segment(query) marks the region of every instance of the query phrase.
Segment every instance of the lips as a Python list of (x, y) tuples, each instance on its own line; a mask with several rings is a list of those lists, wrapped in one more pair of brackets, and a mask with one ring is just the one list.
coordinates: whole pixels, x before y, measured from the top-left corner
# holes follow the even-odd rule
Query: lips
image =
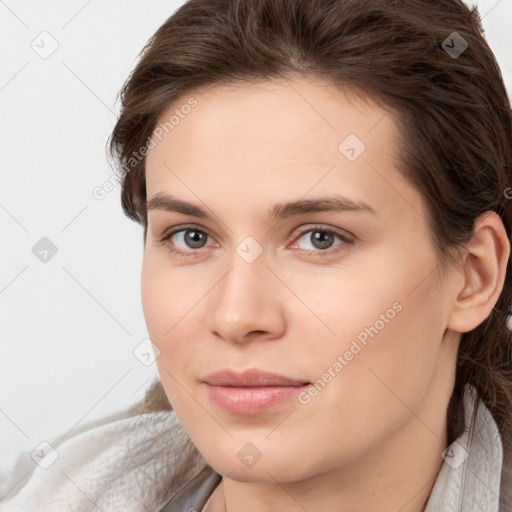
[(238, 387), (253, 387), (276, 386), (301, 386), (309, 383), (308, 381), (289, 378), (278, 374), (263, 371), (255, 369), (251, 369), (241, 373), (237, 373), (231, 370), (224, 370), (211, 374), (204, 379), (205, 383), (215, 386)]
[(304, 388), (312, 384), (305, 380), (291, 378), (286, 376), (254, 369), (240, 373), (230, 370), (224, 370), (211, 374), (204, 378), (203, 382), (206, 386), (210, 400), (225, 411), (232, 414), (245, 415), (255, 415), (268, 410), (274, 406), (297, 395)]

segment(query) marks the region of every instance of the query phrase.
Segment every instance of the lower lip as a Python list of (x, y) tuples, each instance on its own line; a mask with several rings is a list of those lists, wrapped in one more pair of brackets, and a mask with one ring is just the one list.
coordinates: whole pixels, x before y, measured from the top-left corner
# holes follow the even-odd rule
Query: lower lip
[(291, 398), (297, 395), (302, 391), (309, 386), (309, 384), (300, 386), (276, 386), (254, 387), (233, 387), (215, 386), (206, 384), (210, 398), (214, 403), (227, 412), (240, 415), (253, 415), (261, 413), (271, 408), (275, 405)]

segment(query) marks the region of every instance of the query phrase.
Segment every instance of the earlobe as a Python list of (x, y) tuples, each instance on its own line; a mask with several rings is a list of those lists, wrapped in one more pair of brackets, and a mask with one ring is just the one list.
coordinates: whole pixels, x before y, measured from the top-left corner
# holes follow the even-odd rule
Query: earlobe
[(495, 305), (503, 288), (507, 265), (510, 254), (510, 243), (501, 218), (495, 212), (487, 211), (475, 220), (473, 231), (473, 235), (466, 247), (467, 249), (463, 258), (463, 285), (461, 290), (459, 281), (456, 286), (452, 310), (450, 314), (447, 327), (452, 330), (463, 333), (471, 331), (483, 322), (491, 313), (492, 309)]

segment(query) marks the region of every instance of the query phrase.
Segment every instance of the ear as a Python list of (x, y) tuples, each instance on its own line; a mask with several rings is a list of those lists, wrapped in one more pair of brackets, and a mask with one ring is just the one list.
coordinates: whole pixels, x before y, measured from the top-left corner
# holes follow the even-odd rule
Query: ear
[(498, 299), (503, 288), (507, 264), (510, 254), (510, 244), (505, 228), (501, 219), (495, 212), (487, 211), (478, 217), (474, 223), (472, 239), (467, 244), (465, 253), (462, 259), (462, 288), (458, 280), (454, 290), (453, 306), (449, 316), (447, 326), (451, 330), (462, 333), (471, 331), (483, 322), (490, 314)]

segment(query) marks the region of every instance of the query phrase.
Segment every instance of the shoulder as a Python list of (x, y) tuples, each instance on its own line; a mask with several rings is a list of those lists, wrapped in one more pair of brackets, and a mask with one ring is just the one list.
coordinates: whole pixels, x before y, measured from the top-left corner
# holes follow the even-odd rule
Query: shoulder
[[(1, 511), (6, 512), (70, 511), (81, 512), (101, 510), (131, 512), (158, 510), (192, 478), (203, 470), (208, 465), (192, 444), (173, 410), (153, 401), (149, 407), (148, 394), (144, 402), (107, 418), (95, 422), (50, 441), (38, 461), (33, 460), (28, 453), (20, 456), (9, 478), (4, 499), (0, 499)], [(152, 399), (157, 395), (149, 393)]]

